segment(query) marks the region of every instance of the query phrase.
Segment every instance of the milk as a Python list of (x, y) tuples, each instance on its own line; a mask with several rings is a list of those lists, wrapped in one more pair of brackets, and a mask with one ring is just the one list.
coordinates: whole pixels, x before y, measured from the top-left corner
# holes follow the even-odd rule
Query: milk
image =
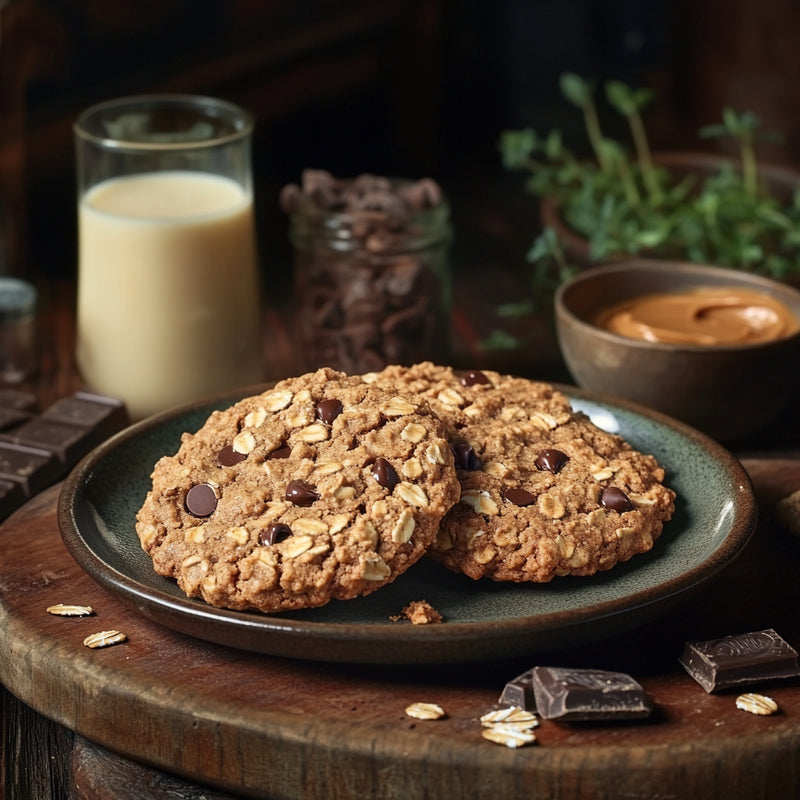
[(77, 361), (84, 379), (92, 389), (124, 399), (134, 420), (181, 403), (262, 380), (260, 308), (252, 198), (230, 179), (188, 171), (165, 171), (112, 179), (96, 185), (85, 194), (79, 205), (79, 271), (77, 317)]

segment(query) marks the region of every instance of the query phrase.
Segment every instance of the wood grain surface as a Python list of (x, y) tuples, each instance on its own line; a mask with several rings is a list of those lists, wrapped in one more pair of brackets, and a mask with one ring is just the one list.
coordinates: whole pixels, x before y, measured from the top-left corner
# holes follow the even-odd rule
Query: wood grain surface
[[(0, 529), (0, 681), (26, 704), (90, 741), (78, 762), (90, 772), (94, 745), (164, 772), (241, 796), (276, 798), (486, 798), (537, 797), (591, 800), (602, 798), (786, 798), (800, 796), (800, 680), (792, 679), (758, 687), (779, 702), (780, 714), (760, 718), (734, 708), (735, 694), (708, 695), (677, 664), (684, 640), (774, 627), (795, 646), (800, 645), (800, 586), (795, 578), (800, 567), (800, 543), (773, 523), (767, 504), (755, 535), (741, 556), (684, 606), (644, 628), (592, 645), (540, 656), (535, 661), (556, 666), (584, 666), (627, 671), (641, 682), (656, 704), (656, 713), (647, 722), (583, 725), (542, 722), (535, 745), (515, 751), (482, 740), (478, 718), (495, 704), (505, 682), (532, 664), (520, 661), (426, 667), (329, 665), (268, 657), (204, 643), (164, 629), (128, 608), (82, 572), (61, 543), (55, 516), (58, 486), (32, 500)], [(762, 497), (771, 498), (771, 486), (800, 487), (800, 461), (782, 460), (773, 472), (768, 461), (745, 462)], [(92, 651), (81, 644), (88, 633), (113, 628), (126, 632), (127, 643)], [(405, 716), (405, 706), (419, 700), (438, 703), (448, 712), (444, 720), (423, 722)], [(97, 610), (92, 618), (65, 618), (46, 614), (46, 607), (57, 602), (89, 604)]]

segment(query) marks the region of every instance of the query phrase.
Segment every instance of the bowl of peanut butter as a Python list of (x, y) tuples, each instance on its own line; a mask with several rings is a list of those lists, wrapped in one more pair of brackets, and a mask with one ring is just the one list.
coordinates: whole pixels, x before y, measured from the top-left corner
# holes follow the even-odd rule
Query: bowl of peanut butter
[(680, 420), (721, 441), (734, 442), (754, 434), (775, 420), (794, 402), (800, 402), (800, 291), (791, 286), (750, 272), (684, 262), (635, 260), (589, 268), (561, 286), (554, 300), (558, 341), (564, 361), (575, 382), (582, 388), (632, 401)]

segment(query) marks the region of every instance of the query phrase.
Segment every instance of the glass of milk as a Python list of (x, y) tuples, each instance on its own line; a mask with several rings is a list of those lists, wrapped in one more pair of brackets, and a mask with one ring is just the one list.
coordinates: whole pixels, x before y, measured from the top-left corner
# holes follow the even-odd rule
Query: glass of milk
[(151, 95), (110, 100), (87, 109), (75, 123), (78, 195), (79, 256), (77, 306), (77, 362), (83, 378), (91, 390), (124, 399), (132, 419), (140, 419), (182, 403), (256, 383), (263, 379), (261, 304), (254, 219), (251, 159), (252, 118), (246, 111), (218, 99), (185, 95)]

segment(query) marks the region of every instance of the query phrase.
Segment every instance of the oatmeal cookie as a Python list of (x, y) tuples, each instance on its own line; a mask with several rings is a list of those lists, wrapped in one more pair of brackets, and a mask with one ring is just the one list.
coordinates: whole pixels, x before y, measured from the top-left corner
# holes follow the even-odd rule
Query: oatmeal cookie
[(407, 368), (393, 366), (365, 378), (378, 385), (407, 388), (427, 398), (445, 423), (461, 486), (460, 502), (445, 516), (436, 539), (427, 553), (451, 569), (476, 579), (487, 577), (497, 581), (544, 582), (561, 575), (589, 575), (609, 568), (651, 548), (674, 511), (674, 492), (664, 485), (664, 471), (653, 456), (637, 452), (620, 437), (596, 427), (585, 414), (573, 411), (567, 397), (547, 384), (500, 375), (489, 371), (470, 371), (460, 375), (446, 367), (422, 364)]
[(281, 382), (262, 394), (244, 399), (225, 410), (213, 412), (199, 432), (184, 434), (177, 454), (160, 458), (152, 473), (152, 488), (137, 516), (136, 531), (158, 574), (174, 577), (187, 596), (198, 596), (214, 606), (270, 612), (320, 606), (332, 599), (347, 599), (370, 593), (395, 578), (418, 560), (435, 538), (441, 518), (459, 499), (459, 486), (442, 423), (420, 398), (386, 390), (326, 368)]

